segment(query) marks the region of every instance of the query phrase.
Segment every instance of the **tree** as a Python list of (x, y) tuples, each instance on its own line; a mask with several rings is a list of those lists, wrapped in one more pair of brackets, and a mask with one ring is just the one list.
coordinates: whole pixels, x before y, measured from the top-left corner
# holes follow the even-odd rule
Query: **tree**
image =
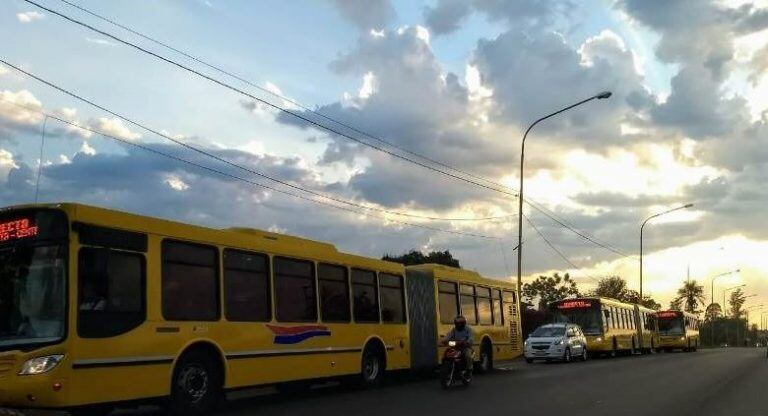
[(596, 288), (590, 294), (591, 296), (606, 297), (615, 299), (623, 302), (639, 304), (652, 309), (657, 310), (661, 308), (661, 305), (648, 295), (644, 295), (642, 299), (637, 291), (628, 289), (625, 280), (618, 276), (612, 276), (600, 279)]
[(576, 297), (581, 296), (575, 281), (571, 279), (568, 272), (561, 277), (557, 272), (552, 276), (539, 276), (534, 282), (523, 284), (522, 294), (522, 298), (528, 305), (533, 305), (535, 300), (538, 299), (538, 308), (540, 311), (545, 309), (548, 304), (552, 302), (570, 297)]
[(591, 293), (592, 296), (605, 297), (612, 298), (621, 301), (627, 298), (628, 292), (626, 281), (619, 276), (603, 277), (598, 282), (597, 286)]
[(434, 263), (459, 268), (460, 264), (459, 260), (454, 258), (449, 250), (443, 251), (432, 251), (426, 255), (419, 251), (415, 250), (410, 250), (412, 251), (399, 256), (392, 256), (387, 254), (382, 257), (382, 260), (400, 263), (406, 265), (413, 265)]
[(682, 309), (682, 301), (680, 298), (676, 298), (669, 302), (671, 303), (670, 304), (669, 308), (670, 310), (681, 311)]
[(699, 304), (705, 305), (704, 285), (699, 285), (696, 280), (687, 280), (677, 292), (678, 295), (676, 299), (685, 311), (692, 313), (698, 313), (699, 309), (698, 308)]
[(719, 318), (723, 314), (722, 307), (717, 303), (713, 303), (708, 305), (706, 309), (705, 316), (705, 320), (709, 321), (713, 321)]
[(730, 306), (731, 314), (734, 319), (739, 319), (744, 313), (742, 307), (746, 300), (746, 297), (743, 292), (741, 288), (739, 288), (731, 292), (729, 302)]

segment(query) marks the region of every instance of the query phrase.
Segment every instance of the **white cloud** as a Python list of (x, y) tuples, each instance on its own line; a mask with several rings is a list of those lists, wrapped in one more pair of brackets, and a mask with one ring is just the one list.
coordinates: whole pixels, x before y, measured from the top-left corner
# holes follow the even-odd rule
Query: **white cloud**
[(7, 68), (5, 66), (1, 65), (0, 66), (0, 75), (3, 75), (9, 72)]
[(17, 19), (22, 23), (30, 23), (36, 20), (40, 20), (40, 19), (44, 18), (45, 14), (35, 11), (27, 11), (29, 12), (17, 13)]
[(96, 38), (86, 37), (85, 40), (89, 43), (105, 46), (115, 46), (115, 44), (105, 39), (101, 38)]
[(101, 133), (123, 139), (134, 141), (142, 137), (141, 134), (133, 132), (127, 127), (121, 119), (117, 118), (103, 118), (103, 117), (95, 120), (91, 120), (89, 124), (91, 128)]
[(29, 90), (22, 90), (15, 92), (5, 90), (0, 92), (0, 118), (17, 124), (26, 125), (31, 125), (41, 123), (44, 117), (40, 112), (42, 109), (42, 104)]
[(363, 77), (363, 82), (358, 92), (358, 98), (364, 100), (368, 98), (377, 91), (376, 77), (375, 74), (369, 71)]
[(188, 190), (190, 186), (177, 176), (170, 176), (165, 179), (165, 183), (171, 188), (177, 191), (182, 192)]
[(59, 157), (59, 163), (62, 164), (70, 164), (72, 163), (71, 159), (67, 156), (63, 154), (60, 154)]
[(81, 153), (85, 155), (92, 156), (96, 155), (96, 150), (92, 147), (91, 147), (89, 143), (85, 141), (83, 141), (83, 142), (80, 149), (78, 153)]
[(8, 175), (12, 169), (17, 169), (20, 167), (14, 162), (13, 154), (8, 151), (4, 149), (0, 149), (0, 181), (5, 182), (8, 180)]

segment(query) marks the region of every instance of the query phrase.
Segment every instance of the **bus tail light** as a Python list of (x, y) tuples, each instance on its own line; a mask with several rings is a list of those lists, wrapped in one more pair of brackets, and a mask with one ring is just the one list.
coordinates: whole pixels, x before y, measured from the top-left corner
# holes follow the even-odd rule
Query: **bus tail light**
[(45, 373), (53, 369), (60, 363), (64, 356), (65, 355), (51, 355), (49, 356), (37, 357), (26, 361), (23, 365), (19, 375), (35, 375)]

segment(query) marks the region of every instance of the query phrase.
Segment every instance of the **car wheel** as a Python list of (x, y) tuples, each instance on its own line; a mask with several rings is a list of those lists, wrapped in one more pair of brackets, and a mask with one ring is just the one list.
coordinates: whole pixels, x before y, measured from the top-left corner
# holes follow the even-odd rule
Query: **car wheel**
[(570, 363), (572, 360), (571, 352), (570, 348), (566, 348), (563, 357), (563, 362), (568, 363)]
[(582, 348), (581, 361), (584, 362), (588, 360), (588, 352), (586, 348), (584, 348), (586, 347)]

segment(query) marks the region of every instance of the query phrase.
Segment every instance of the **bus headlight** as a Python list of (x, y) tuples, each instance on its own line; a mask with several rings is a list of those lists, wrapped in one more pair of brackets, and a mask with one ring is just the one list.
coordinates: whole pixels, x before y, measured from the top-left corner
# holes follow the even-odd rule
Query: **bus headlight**
[(602, 342), (603, 338), (602, 340), (602, 337), (596, 337), (595, 340), (595, 342)]
[(685, 341), (685, 337), (681, 337), (680, 339), (681, 341)]
[(48, 356), (38, 357), (27, 360), (23, 365), (19, 375), (35, 375), (45, 373), (56, 367), (63, 359), (64, 355), (52, 355)]

